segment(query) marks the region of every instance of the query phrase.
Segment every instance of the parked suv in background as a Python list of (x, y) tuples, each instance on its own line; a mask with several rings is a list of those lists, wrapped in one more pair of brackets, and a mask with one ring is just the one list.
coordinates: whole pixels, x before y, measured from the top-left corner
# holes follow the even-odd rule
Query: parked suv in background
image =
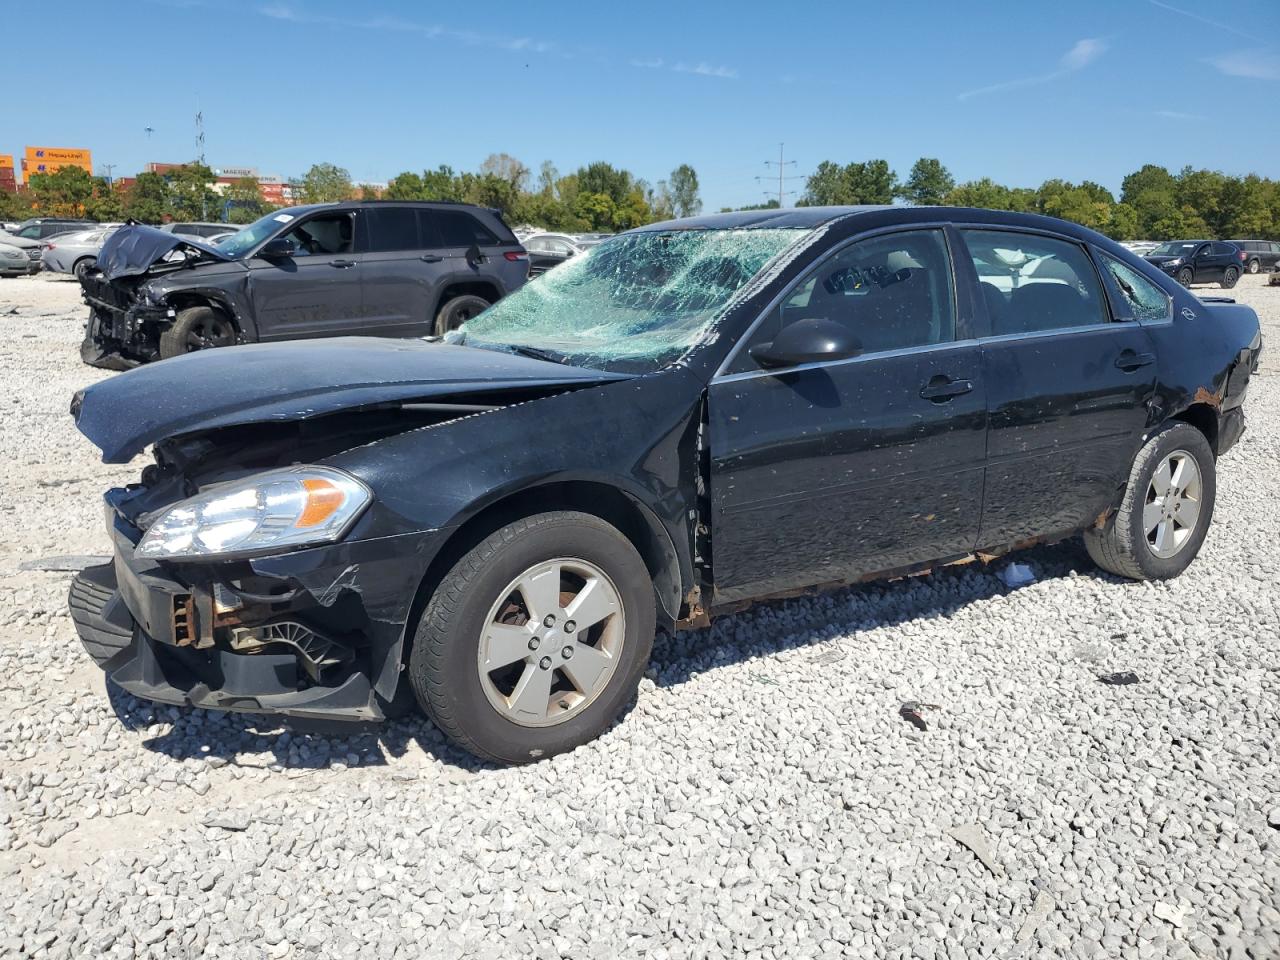
[(94, 221), (58, 218), (34, 218), (22, 222), (14, 232), (15, 236), (35, 240), (41, 240), (51, 236), (77, 231), (88, 230), (100, 225)]
[(1178, 280), (1182, 286), (1187, 287), (1194, 283), (1218, 282), (1224, 288), (1234, 287), (1245, 265), (1245, 256), (1242, 250), (1234, 244), (1225, 241), (1187, 240), (1164, 242), (1144, 255), (1144, 259)]
[(1245, 269), (1252, 274), (1276, 269), (1280, 264), (1280, 242), (1261, 240), (1233, 240), (1229, 241), (1240, 248), (1245, 257)]
[(102, 246), (98, 268), (80, 280), (91, 311), (81, 353), (87, 363), (117, 369), (206, 348), (241, 343), (350, 335), (418, 337), (452, 330), (526, 282), (529, 257), (496, 211), (467, 205), (436, 202), (355, 201), (288, 208), (273, 212), (213, 246), (193, 237), (137, 225), (120, 229)]

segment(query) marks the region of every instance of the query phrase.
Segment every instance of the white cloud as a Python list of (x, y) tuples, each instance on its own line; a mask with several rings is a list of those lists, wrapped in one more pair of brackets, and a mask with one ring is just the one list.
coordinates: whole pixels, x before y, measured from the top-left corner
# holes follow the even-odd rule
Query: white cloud
[(1104, 38), (1085, 38), (1078, 41), (1060, 57), (1057, 69), (1043, 74), (1017, 78), (961, 92), (956, 98), (963, 101), (973, 97), (1051, 82), (1085, 68), (1106, 53), (1109, 48), (1109, 41)]
[(1172, 110), (1163, 109), (1155, 112), (1155, 116), (1167, 119), (1186, 121), (1204, 121), (1208, 119), (1202, 115)]
[(696, 74), (702, 76), (730, 79), (738, 79), (738, 70), (725, 66), (714, 66), (704, 62), (698, 62), (697, 64), (691, 65), (683, 63), (677, 63), (671, 69), (676, 72)]
[(1280, 57), (1263, 50), (1241, 50), (1206, 59), (1207, 62), (1224, 74), (1229, 76), (1268, 80), (1280, 79)]
[(1251, 40), (1257, 40), (1256, 34), (1249, 33), (1232, 26), (1222, 18), (1210, 18), (1172, 5), (1158, 0), (1147, 0), (1150, 4), (1159, 8), (1185, 17), (1196, 21)]

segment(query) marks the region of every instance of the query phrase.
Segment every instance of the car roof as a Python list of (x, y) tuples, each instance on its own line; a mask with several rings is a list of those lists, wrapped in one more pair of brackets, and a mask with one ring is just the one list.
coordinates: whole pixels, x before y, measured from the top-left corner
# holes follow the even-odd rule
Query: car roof
[(843, 217), (869, 212), (894, 209), (884, 205), (863, 205), (859, 206), (820, 206), (734, 211), (659, 222), (639, 228), (644, 231), (682, 229), (748, 229), (773, 228), (810, 229)]

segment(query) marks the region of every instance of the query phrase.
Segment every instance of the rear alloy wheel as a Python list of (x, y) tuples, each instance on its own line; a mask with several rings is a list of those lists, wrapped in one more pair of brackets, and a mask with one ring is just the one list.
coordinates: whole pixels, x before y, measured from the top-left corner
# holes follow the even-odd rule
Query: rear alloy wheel
[(73, 267), (73, 273), (77, 280), (83, 280), (87, 273), (96, 267), (96, 257), (85, 257), (76, 262)]
[(409, 660), (408, 676), (422, 709), (451, 740), (480, 757), (504, 763), (524, 763), (570, 750), (602, 734), (633, 698), (651, 649), (655, 627), (655, 599), (648, 571), (632, 544), (613, 527), (593, 515), (555, 511), (515, 521), (486, 538), (457, 562), (441, 580), (420, 620)]
[(1249, 261), (1248, 266), (1248, 272), (1251, 274), (1257, 274), (1260, 270), (1260, 261), (1255, 258)]
[(485, 310), (492, 304), (478, 295), (462, 295), (449, 300), (441, 307), (435, 319), (434, 330), (435, 335), (440, 336), (461, 326), (466, 322)]
[(1189, 288), (1193, 280), (1194, 275), (1192, 270), (1189, 268), (1183, 268), (1177, 272), (1177, 281), (1183, 286)]
[(1233, 288), (1239, 280), (1239, 269), (1233, 266), (1227, 268), (1224, 272), (1223, 278), (1221, 282), (1221, 287), (1228, 289)]
[(1203, 434), (1192, 425), (1174, 421), (1163, 426), (1149, 439), (1135, 459), (1121, 505), (1110, 524), (1102, 530), (1088, 529), (1083, 536), (1090, 555), (1101, 568), (1117, 575), (1139, 580), (1166, 579), (1179, 575), (1190, 564), (1200, 549), (1211, 521), (1216, 494), (1216, 475), (1214, 454)]
[(237, 342), (235, 327), (225, 315), (211, 307), (191, 307), (179, 312), (172, 326), (160, 336), (160, 354), (163, 360), (200, 350), (233, 345)]

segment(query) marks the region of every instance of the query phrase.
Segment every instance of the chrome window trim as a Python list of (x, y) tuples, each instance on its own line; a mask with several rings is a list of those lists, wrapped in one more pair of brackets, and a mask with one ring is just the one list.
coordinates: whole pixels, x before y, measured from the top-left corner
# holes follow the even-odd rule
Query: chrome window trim
[(1093, 332), (1130, 330), (1142, 325), (1134, 321), (1117, 320), (1099, 323), (1046, 330), (997, 335), (979, 338), (980, 344), (997, 343), (1033, 339), (1039, 339)]
[(977, 347), (981, 341), (973, 337), (963, 340), (955, 340), (863, 354), (857, 356), (833, 360), (819, 361), (780, 368), (752, 370), (726, 374), (717, 373), (711, 380), (711, 385), (764, 377), (777, 377), (815, 369), (824, 369), (895, 357), (935, 352), (963, 347)]
[[(874, 354), (866, 354), (840, 361), (825, 361), (772, 370), (744, 371), (729, 374), (728, 368), (741, 352), (745, 350), (753, 335), (766, 318), (820, 266), (857, 242), (895, 233), (935, 230), (941, 233), (950, 271), (953, 312), (953, 337), (959, 322), (960, 305), (957, 272), (955, 265), (956, 253), (947, 234), (948, 221), (932, 221), (925, 223), (899, 224), (878, 228), (854, 235), (827, 250), (822, 256), (812, 262), (765, 307), (742, 334), (711, 377), (711, 383), (757, 375), (776, 375), (784, 372), (851, 361), (871, 356), (884, 356), (900, 352), (917, 350), (921, 347), (905, 348), (900, 351), (884, 351)], [(925, 348), (956, 345), (955, 339), (938, 344), (921, 345)]]

